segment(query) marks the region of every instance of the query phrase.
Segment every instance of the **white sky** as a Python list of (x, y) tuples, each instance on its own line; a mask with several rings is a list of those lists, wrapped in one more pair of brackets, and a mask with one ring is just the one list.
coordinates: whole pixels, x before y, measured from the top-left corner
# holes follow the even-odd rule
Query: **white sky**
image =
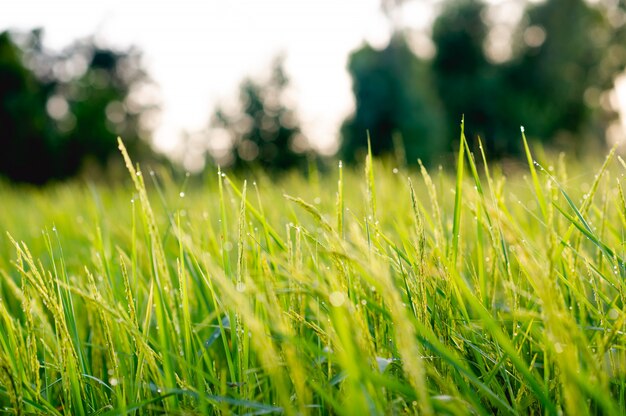
[[(276, 53), (285, 52), (287, 56), (286, 69), (292, 80), (293, 93), (305, 132), (318, 147), (328, 146), (335, 140), (339, 124), (353, 109), (350, 80), (346, 68), (348, 53), (361, 45), (364, 40), (382, 46), (388, 38), (389, 25), (380, 12), (380, 0), (187, 0), (167, 1), (125, 0), (56, 0), (18, 0), (6, 1), (0, 16), (0, 30), (9, 29), (27, 30), (36, 27), (44, 27), (44, 44), (54, 49), (60, 49), (78, 38), (97, 33), (111, 45), (122, 47), (137, 45), (143, 52), (148, 71), (160, 87), (162, 103), (161, 125), (156, 132), (157, 145), (164, 150), (174, 148), (182, 130), (197, 131), (206, 126), (216, 103), (230, 100), (237, 96), (237, 87), (242, 77), (264, 73)], [(410, 14), (419, 20), (427, 19), (429, 7), (419, 7)]]

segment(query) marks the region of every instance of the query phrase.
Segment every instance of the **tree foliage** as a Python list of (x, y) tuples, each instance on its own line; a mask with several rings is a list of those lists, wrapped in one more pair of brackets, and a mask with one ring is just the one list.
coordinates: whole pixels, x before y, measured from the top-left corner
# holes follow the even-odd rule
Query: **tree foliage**
[(372, 152), (377, 155), (390, 152), (393, 148), (394, 136), (399, 138), (403, 141), (407, 159), (414, 162), (419, 158), (428, 159), (442, 151), (443, 138), (446, 127), (441, 117), (441, 109), (436, 98), (430, 91), (431, 75), (429, 68), (412, 53), (404, 38), (398, 33), (384, 50), (376, 50), (367, 44), (352, 54), (349, 59), (348, 69), (353, 80), (353, 88), (356, 104), (355, 113), (342, 125), (342, 157), (348, 161), (354, 160), (355, 156), (366, 151), (367, 145), (367, 132), (369, 132)]
[(46, 180), (45, 173), (54, 169), (54, 162), (50, 155), (55, 154), (55, 138), (52, 133), (53, 125), (45, 110), (46, 99), (50, 88), (40, 82), (30, 70), (25, 67), (22, 59), (23, 53), (12, 41), (8, 33), (4, 32), (0, 36), (0, 149), (0, 173), (12, 179), (40, 183)]
[(150, 133), (142, 119), (157, 108), (154, 102), (147, 102), (141, 95), (141, 90), (151, 83), (141, 64), (141, 56), (136, 50), (118, 51), (100, 46), (91, 38), (78, 41), (59, 53), (50, 52), (43, 47), (41, 31), (34, 31), (30, 33), (12, 35), (7, 32), (0, 34), (0, 142), (3, 150), (0, 156), (0, 174), (11, 180), (41, 184), (53, 179), (63, 179), (75, 175), (87, 165), (106, 167), (111, 157), (117, 154), (116, 136), (122, 136), (133, 153), (140, 159), (153, 156), (147, 141)]
[[(214, 113), (212, 122), (213, 132), (217, 129), (225, 133), (227, 138), (226, 149), (218, 155), (213, 154), (216, 164), (237, 169), (253, 165), (257, 165), (269, 170), (279, 171), (289, 169), (304, 163), (307, 144), (299, 125), (295, 112), (286, 101), (285, 93), (289, 84), (289, 80), (284, 69), (284, 58), (280, 56), (273, 61), (270, 78), (264, 82), (247, 78), (242, 81), (239, 88), (239, 102), (234, 110), (228, 111), (220, 107)], [(214, 136), (209, 140), (217, 140)]]
[(502, 89), (502, 79), (497, 67), (491, 64), (485, 54), (484, 47), (489, 28), (483, 19), (486, 7), (482, 2), (474, 0), (456, 0), (448, 3), (434, 23), (432, 37), (436, 50), (432, 63), (436, 92), (445, 106), (445, 120), (448, 125), (456, 127), (464, 115), (467, 135), (470, 139), (479, 135), (488, 141), (491, 155), (503, 151), (503, 142), (494, 140), (499, 122), (498, 116), (498, 103)]
[(552, 138), (561, 132), (579, 140), (590, 139), (594, 136), (603, 140), (606, 125), (617, 118), (616, 108), (610, 103), (609, 95), (614, 86), (615, 77), (626, 69), (626, 52), (623, 23), (619, 25), (612, 23), (609, 11), (600, 4), (594, 6), (583, 0), (552, 0), (529, 6), (516, 34), (515, 43), (518, 52), (513, 60), (504, 66), (509, 98), (503, 108), (507, 113), (512, 112), (537, 136), (543, 138)]
[[(581, 149), (606, 144), (607, 128), (618, 119), (617, 109), (612, 98), (616, 76), (626, 70), (626, 12), (623, 1), (547, 0), (539, 3), (528, 2), (522, 18), (513, 32), (511, 58), (503, 62), (493, 62), (487, 53), (489, 34), (493, 29), (486, 17), (491, 6), (480, 0), (447, 0), (444, 4), (432, 27), (432, 40), (436, 51), (432, 59), (421, 61), (419, 65), (406, 63), (418, 61), (406, 47), (402, 58), (396, 53), (395, 62), (403, 62), (397, 66), (390, 65), (390, 55), (405, 33), (395, 35), (385, 49), (378, 51), (366, 46), (353, 53), (348, 67), (353, 80), (356, 109), (342, 130), (342, 150), (347, 157), (366, 145), (365, 130), (370, 129), (374, 148), (383, 153), (393, 147), (390, 131), (402, 131), (417, 118), (424, 117), (423, 130), (418, 134), (403, 134), (406, 148), (415, 148), (423, 159), (431, 159), (425, 155), (441, 149), (450, 150), (458, 137), (456, 129), (442, 137), (447, 127), (456, 127), (464, 114), (466, 122), (466, 134), (471, 142), (479, 136), (489, 148), (489, 154), (500, 157), (520, 154), (519, 126), (524, 125), (531, 136), (546, 142), (565, 144), (570, 148)], [(408, 105), (402, 94), (412, 94), (423, 98), (410, 101), (423, 103), (421, 107)], [(441, 102), (442, 110), (432, 104)]]

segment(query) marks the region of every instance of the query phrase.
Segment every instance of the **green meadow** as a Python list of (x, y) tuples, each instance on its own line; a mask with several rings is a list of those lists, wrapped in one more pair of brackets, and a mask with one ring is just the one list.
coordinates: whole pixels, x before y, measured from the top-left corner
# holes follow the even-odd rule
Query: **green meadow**
[(354, 415), (373, 414), (467, 415), (516, 414), (620, 414), (626, 407), (625, 276), (626, 198), (622, 189), (626, 164), (614, 151), (595, 163), (530, 152), (524, 137), (527, 160), (512, 169), (486, 162), (483, 148), (471, 149), (463, 136), (453, 164), (441, 169), (409, 168), (368, 156), (363, 167), (335, 167), (328, 172), (295, 173), (276, 180), (259, 173), (253, 178), (236, 177), (217, 171), (201, 179), (171, 177), (167, 172), (134, 165), (120, 144), (129, 173), (127, 183), (109, 187), (78, 182), (39, 189), (0, 184), (0, 413), (21, 415), (218, 414)]

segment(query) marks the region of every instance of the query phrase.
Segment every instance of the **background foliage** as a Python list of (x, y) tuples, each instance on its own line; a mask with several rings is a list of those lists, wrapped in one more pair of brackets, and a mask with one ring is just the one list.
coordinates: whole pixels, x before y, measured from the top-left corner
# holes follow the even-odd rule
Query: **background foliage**
[(124, 136), (132, 152), (140, 159), (145, 160), (153, 156), (148, 143), (150, 132), (144, 122), (157, 108), (156, 103), (145, 99), (145, 88), (151, 83), (141, 64), (141, 56), (137, 50), (118, 51), (100, 46), (93, 38), (78, 41), (61, 52), (53, 53), (43, 48), (41, 31), (12, 35), (7, 32), (0, 34), (0, 145), (0, 174), (14, 181), (42, 184), (52, 179), (61, 179), (73, 176), (86, 167), (106, 168), (111, 157), (118, 154), (116, 140), (117, 135)]
[[(520, 125), (524, 125), (532, 138), (570, 150), (579, 150), (602, 147), (606, 143), (607, 129), (618, 117), (613, 89), (616, 77), (626, 69), (625, 26), (624, 5), (613, 1), (555, 0), (525, 3), (524, 13), (509, 41), (510, 53), (505, 58), (490, 56), (489, 37), (497, 24), (489, 19), (489, 6), (481, 0), (450, 0), (444, 2), (432, 28), (431, 38), (435, 49), (433, 58), (422, 60), (419, 69), (409, 64), (411, 51), (393, 54), (389, 52), (404, 39), (410, 40), (412, 33), (405, 29), (396, 33), (387, 47), (379, 52), (367, 44), (352, 54), (349, 63), (356, 103), (356, 112), (343, 127), (342, 153), (349, 156), (366, 147), (364, 129), (374, 131), (372, 144), (375, 154), (391, 149), (392, 131), (401, 134), (406, 147), (419, 149), (419, 157), (427, 161), (438, 152), (450, 152), (458, 138), (458, 130), (446, 128), (456, 126), (465, 114), (467, 138), (473, 144), (478, 136), (486, 143), (492, 157), (517, 156), (521, 153), (518, 137)], [(406, 123), (423, 126), (430, 134), (407, 130)], [(399, 99), (395, 90), (420, 99), (408, 100)], [(394, 85), (379, 74), (381, 68), (394, 79)], [(394, 116), (383, 117), (392, 107)], [(367, 66), (363, 62), (363, 55), (369, 55)], [(409, 153), (409, 162), (415, 162), (414, 154)]]
[[(433, 46), (430, 52), (415, 42), (416, 31), (399, 23), (397, 11), (410, 1), (383, 1), (381, 5), (394, 32), (387, 45), (379, 49), (365, 43), (349, 56), (347, 68), (353, 82), (355, 109), (345, 120), (338, 133), (340, 142), (339, 157), (349, 162), (361, 160), (367, 148), (368, 131), (374, 156), (395, 151), (397, 157), (413, 165), (419, 158), (427, 164), (442, 162), (441, 156), (452, 152), (458, 139), (458, 124), (464, 114), (468, 141), (474, 149), (479, 136), (493, 158), (519, 157), (521, 150), (518, 139), (519, 125), (524, 125), (531, 139), (581, 154), (604, 147), (618, 121), (618, 105), (615, 94), (615, 80), (626, 69), (626, 7), (623, 1), (548, 0), (511, 2), (524, 9), (516, 26), (503, 27), (494, 5), (480, 0), (445, 0), (432, 2), (438, 11), (428, 34)], [(0, 34), (0, 174), (8, 179), (39, 184), (110, 165), (110, 157), (116, 153), (115, 137), (123, 136), (132, 154), (139, 159), (155, 158), (149, 145), (157, 101), (146, 99), (150, 81), (137, 50), (119, 51), (104, 47), (93, 39), (80, 40), (59, 53), (44, 49), (40, 30), (24, 34)], [(218, 108), (211, 117), (211, 125), (197, 135), (187, 151), (196, 159), (236, 170), (256, 165), (273, 172), (302, 167), (314, 152), (302, 131), (294, 103), (289, 100), (289, 80), (284, 68), (284, 58), (276, 58), (268, 77), (246, 78), (240, 84), (238, 105)], [(494, 38), (500, 43), (500, 50), (494, 46)]]
[(432, 75), (426, 63), (419, 59), (412, 53), (403, 36), (397, 32), (386, 48), (379, 51), (368, 45), (351, 54), (348, 68), (352, 78), (356, 105), (355, 113), (344, 124), (341, 130), (342, 140), (341, 157), (348, 161), (353, 161), (359, 152), (364, 154), (368, 130), (373, 153), (377, 155), (391, 152), (394, 148), (394, 137), (413, 138), (404, 142), (407, 159), (415, 161), (418, 156), (428, 161), (431, 156), (442, 152), (441, 140), (446, 131), (441, 104), (430, 89)]
[(248, 78), (242, 81), (239, 91), (239, 100), (237, 108), (229, 112), (220, 107), (214, 112), (212, 126), (226, 132), (228, 140), (227, 151), (216, 162), (235, 168), (256, 164), (267, 170), (281, 171), (303, 164), (306, 147), (306, 140), (302, 134), (296, 114), (285, 101), (285, 94), (289, 81), (284, 69), (284, 57), (279, 56), (273, 62), (269, 79), (264, 82)]

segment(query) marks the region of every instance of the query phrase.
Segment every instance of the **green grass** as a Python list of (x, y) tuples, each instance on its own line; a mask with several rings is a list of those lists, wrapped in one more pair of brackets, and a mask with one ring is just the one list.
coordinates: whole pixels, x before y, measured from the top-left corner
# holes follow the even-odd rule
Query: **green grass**
[(626, 164), (612, 152), (596, 167), (561, 158), (537, 164), (524, 139), (529, 163), (507, 177), (498, 165), (487, 166), (482, 147), (475, 154), (462, 138), (454, 171), (406, 170), (368, 156), (363, 170), (338, 166), (337, 171), (309, 178), (293, 174), (274, 182), (260, 173), (256, 179), (237, 180), (219, 171), (201, 182), (173, 180), (167, 173), (138, 170), (124, 153), (132, 182), (110, 188), (77, 184), (59, 185), (40, 190), (0, 186), (0, 413), (19, 414), (338, 414), (618, 414), (626, 410), (625, 275), (624, 254), (626, 207), (623, 186)]

